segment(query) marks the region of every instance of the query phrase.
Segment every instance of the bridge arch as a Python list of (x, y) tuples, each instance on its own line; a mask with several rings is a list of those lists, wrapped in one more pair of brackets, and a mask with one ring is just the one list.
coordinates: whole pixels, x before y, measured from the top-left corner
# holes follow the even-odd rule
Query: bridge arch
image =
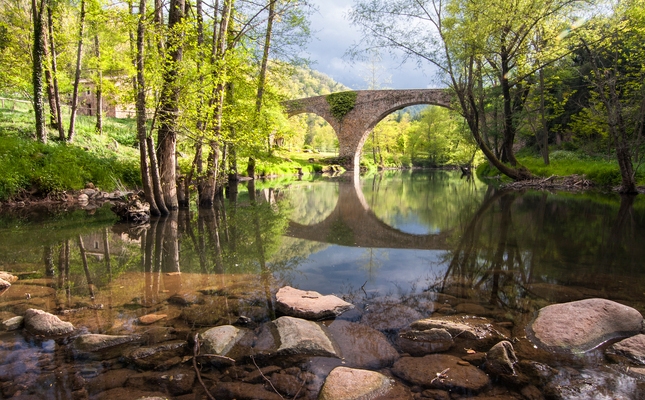
[(354, 107), (339, 121), (333, 116), (326, 96), (319, 96), (289, 101), (284, 103), (287, 112), (290, 117), (302, 113), (313, 113), (321, 117), (330, 124), (336, 133), (339, 141), (339, 156), (344, 160), (345, 168), (358, 171), (360, 163), (360, 153), (367, 137), (374, 127), (384, 118), (393, 112), (406, 107), (421, 104), (435, 105), (445, 107), (450, 107), (450, 93), (445, 89), (409, 89), (407, 90), (366, 90), (356, 91), (357, 96)]

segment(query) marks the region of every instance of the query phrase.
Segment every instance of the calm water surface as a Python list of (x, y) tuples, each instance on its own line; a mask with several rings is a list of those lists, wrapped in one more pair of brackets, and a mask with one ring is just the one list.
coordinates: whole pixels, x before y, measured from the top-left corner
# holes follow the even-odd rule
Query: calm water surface
[[(340, 296), (358, 306), (344, 318), (367, 324), (390, 334), (396, 331), (396, 321), (384, 311), (385, 321), (364, 318), (375, 304), (404, 306), (422, 316), (455, 314), (459, 303), (472, 315), (489, 318), (510, 328), (520, 359), (534, 357), (523, 330), (539, 308), (554, 303), (596, 297), (612, 299), (645, 312), (645, 201), (640, 198), (595, 193), (505, 192), (450, 171), (421, 172), (385, 172), (354, 180), (351, 176), (305, 178), (301, 181), (269, 181), (241, 185), (219, 202), (214, 210), (184, 210), (140, 228), (116, 223), (108, 208), (39, 215), (26, 211), (0, 216), (0, 268), (21, 277), (0, 299), (0, 321), (23, 313), (26, 308), (40, 308), (73, 323), (82, 332), (117, 334), (141, 333), (151, 328), (137, 323), (137, 317), (154, 313), (167, 316), (151, 326), (172, 329), (173, 336), (181, 339), (208, 327), (233, 323), (242, 315), (259, 324), (275, 318), (274, 293), (283, 285)], [(65, 344), (23, 338), (15, 333), (0, 334), (0, 398), (36, 393), (47, 398), (69, 398), (76, 389), (73, 377), (83, 370), (88, 382), (106, 370), (126, 366), (56, 357), (57, 349)], [(605, 385), (608, 398), (629, 398), (635, 387), (629, 377), (620, 377)], [(601, 361), (593, 357), (575, 368), (602, 375)], [(561, 359), (538, 360), (562, 368)], [(494, 384), (513, 394), (517, 389), (498, 382)], [(67, 379), (51, 379), (52, 371), (58, 371)], [(20, 361), (10, 355), (18, 349), (22, 352)], [(190, 299), (211, 294), (207, 302)], [(100, 396), (102, 388), (94, 389), (88, 396)]]

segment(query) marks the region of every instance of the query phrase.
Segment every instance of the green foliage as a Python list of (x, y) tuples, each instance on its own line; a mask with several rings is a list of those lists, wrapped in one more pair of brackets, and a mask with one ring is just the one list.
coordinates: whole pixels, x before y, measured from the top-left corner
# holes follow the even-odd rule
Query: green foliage
[[(33, 141), (30, 135), (25, 135), (26, 130), (19, 128), (25, 120), (31, 121), (33, 117), (30, 113), (11, 112), (3, 110), (0, 114), (0, 162), (4, 166), (0, 171), (0, 199), (5, 200), (24, 191), (43, 196), (51, 192), (82, 189), (88, 181), (105, 190), (112, 190), (123, 185), (127, 187), (137, 187), (140, 180), (135, 148), (122, 148), (119, 152), (110, 149), (114, 144), (114, 139), (106, 135), (100, 137), (95, 134), (93, 124), (79, 123), (77, 144), (51, 142), (47, 145)], [(128, 137), (127, 131), (118, 131), (122, 138)]]
[(353, 91), (345, 91), (347, 92), (333, 93), (327, 96), (326, 99), (330, 106), (330, 110), (332, 115), (340, 122), (355, 106), (356, 99), (357, 93)]

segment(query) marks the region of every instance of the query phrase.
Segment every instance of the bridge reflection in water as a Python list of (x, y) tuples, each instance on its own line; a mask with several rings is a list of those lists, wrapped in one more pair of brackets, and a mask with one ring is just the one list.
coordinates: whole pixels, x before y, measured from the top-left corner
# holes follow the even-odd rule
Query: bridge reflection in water
[(434, 250), (450, 250), (447, 241), (450, 231), (423, 235), (407, 233), (388, 225), (378, 218), (370, 208), (363, 194), (358, 174), (351, 174), (350, 176), (339, 179), (338, 198), (335, 208), (324, 220), (312, 225), (303, 225), (290, 220), (286, 236), (320, 242), (353, 247)]

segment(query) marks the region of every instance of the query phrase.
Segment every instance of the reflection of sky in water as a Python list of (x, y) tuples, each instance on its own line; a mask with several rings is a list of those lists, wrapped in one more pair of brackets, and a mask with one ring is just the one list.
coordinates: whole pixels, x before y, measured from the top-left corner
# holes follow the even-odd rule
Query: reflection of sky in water
[(382, 295), (402, 291), (408, 293), (414, 284), (417, 290), (422, 289), (442, 278), (446, 270), (446, 265), (441, 265), (441, 259), (446, 254), (444, 250), (369, 249), (331, 245), (322, 251), (310, 255), (305, 263), (301, 264), (293, 276), (292, 285), (300, 290), (314, 290), (324, 294), (337, 293), (344, 293), (350, 290), (358, 290), (366, 282), (365, 289), (368, 293), (375, 291)]
[(419, 220), (418, 216), (414, 215), (402, 216), (404, 215), (397, 215), (394, 219), (392, 225), (394, 228), (406, 233), (421, 235), (436, 234), (440, 233), (440, 229), (433, 227), (428, 226), (420, 221)]

